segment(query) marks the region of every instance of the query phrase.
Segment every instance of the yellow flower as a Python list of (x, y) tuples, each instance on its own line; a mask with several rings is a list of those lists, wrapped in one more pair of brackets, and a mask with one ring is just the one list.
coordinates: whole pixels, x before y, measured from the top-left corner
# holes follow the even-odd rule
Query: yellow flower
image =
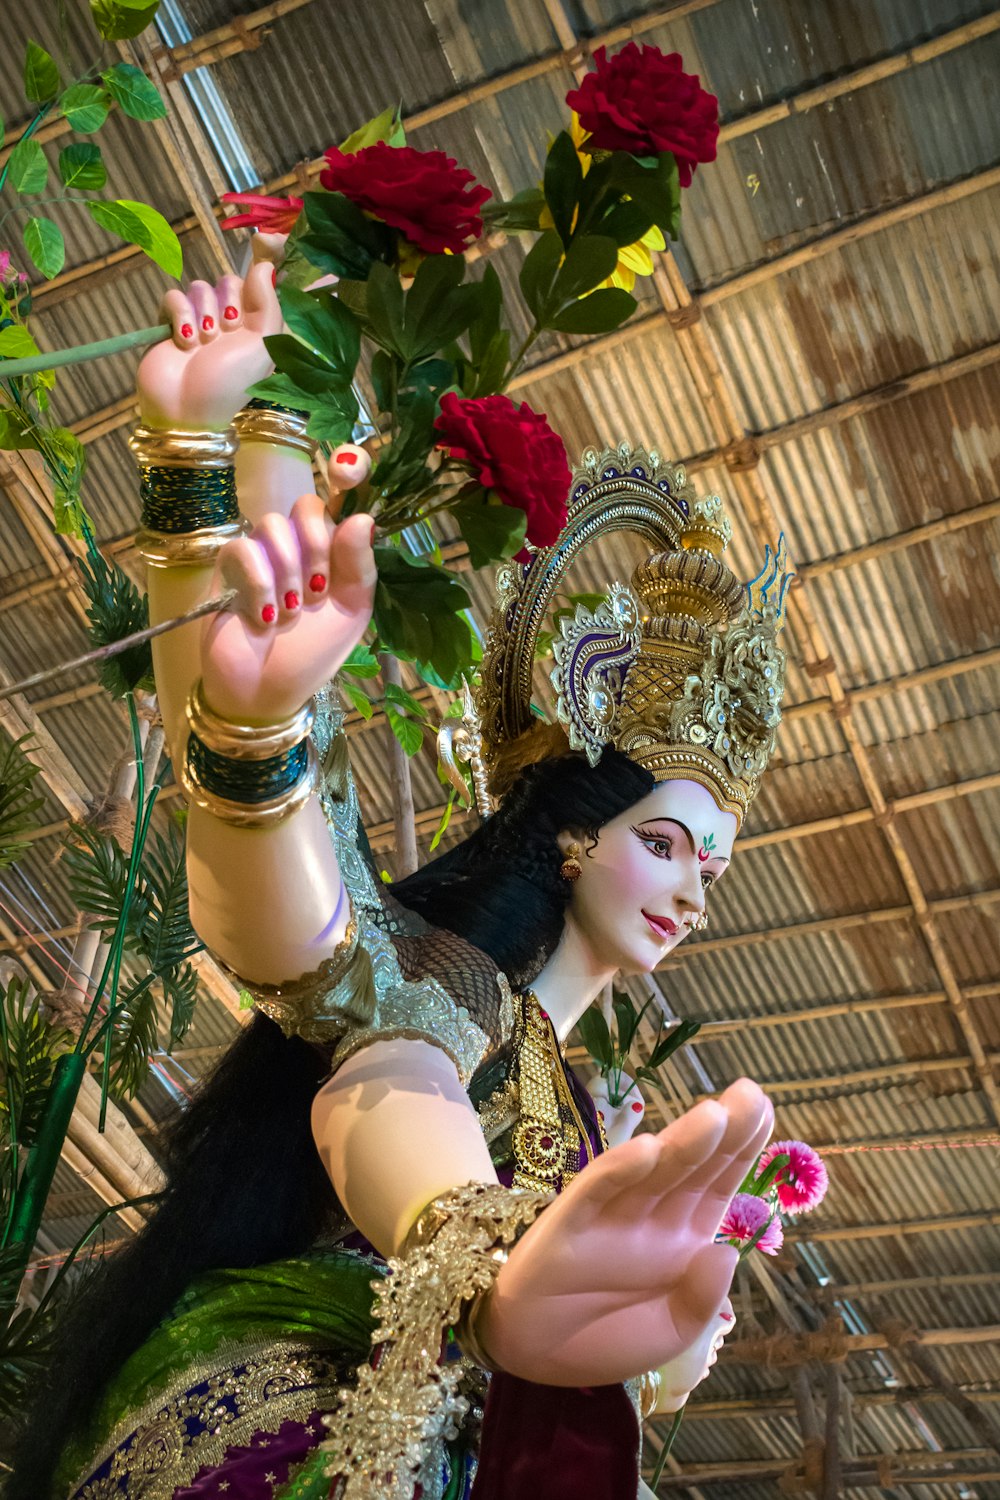
[[(666, 247), (666, 242), (659, 228), (653, 225), (640, 240), (628, 246), (620, 248), (618, 262), (613, 272), (601, 286), (606, 287), (616, 287), (632, 292), (637, 275), (652, 275), (654, 270), (653, 253), (663, 251)], [(570, 134), (579, 159), (583, 176), (588, 174), (593, 158), (584, 148), (590, 134), (583, 129), (575, 110), (571, 115)], [(540, 228), (554, 228), (554, 222), (546, 205), (540, 217)], [(575, 212), (572, 228), (576, 223)]]

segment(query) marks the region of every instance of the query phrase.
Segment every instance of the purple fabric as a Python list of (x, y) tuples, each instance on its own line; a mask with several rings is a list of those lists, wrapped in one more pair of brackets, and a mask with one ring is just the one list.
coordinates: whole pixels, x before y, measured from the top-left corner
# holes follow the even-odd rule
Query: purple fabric
[(486, 1404), (479, 1459), (471, 1500), (523, 1500), (532, 1494), (550, 1500), (634, 1500), (638, 1489), (639, 1428), (635, 1410), (622, 1384), (583, 1389), (561, 1388), (534, 1384), (500, 1372), (492, 1377)]
[(200, 1470), (192, 1485), (174, 1490), (173, 1500), (272, 1500), (274, 1488), (288, 1481), (291, 1466), (300, 1462), (317, 1446), (326, 1434), (321, 1412), (316, 1408), (305, 1423), (290, 1419), (282, 1423), (276, 1435), (259, 1430), (252, 1436), (249, 1446), (229, 1446), (222, 1464)]

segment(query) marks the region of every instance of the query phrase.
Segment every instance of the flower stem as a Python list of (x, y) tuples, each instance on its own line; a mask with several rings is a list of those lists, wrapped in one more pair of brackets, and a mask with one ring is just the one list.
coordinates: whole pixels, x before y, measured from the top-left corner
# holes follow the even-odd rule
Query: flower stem
[(136, 330), (110, 338), (71, 348), (0, 362), (0, 377), (6, 380), (34, 374), (67, 365), (89, 362), (136, 347), (158, 342), (169, 336), (171, 329), (168, 323)]
[(515, 378), (519, 374), (528, 353), (543, 331), (540, 323), (536, 321), (516, 355), (503, 381), (503, 389), (506, 390)]
[(671, 1451), (684, 1414), (683, 1405), (674, 1415), (672, 1425), (661, 1449), (651, 1482), (650, 1487), (655, 1495), (657, 1487), (667, 1459)]

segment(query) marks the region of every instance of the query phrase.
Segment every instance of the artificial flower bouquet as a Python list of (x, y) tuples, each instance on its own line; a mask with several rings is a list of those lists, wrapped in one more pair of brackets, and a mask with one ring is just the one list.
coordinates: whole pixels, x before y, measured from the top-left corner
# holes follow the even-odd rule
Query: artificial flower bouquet
[[(652, 270), (651, 251), (678, 233), (680, 196), (699, 163), (714, 160), (718, 102), (682, 69), (680, 56), (631, 43), (613, 57), (596, 51), (595, 67), (567, 97), (571, 123), (549, 145), (542, 181), (502, 203), (444, 152), (409, 147), (397, 112), (388, 110), (326, 154), (319, 190), (284, 199), (228, 194), (227, 200), (244, 209), (226, 224), (288, 235), (279, 294), (288, 331), (267, 339), (276, 371), (252, 389), (254, 398), (307, 412), (311, 437), (332, 446), (350, 441), (362, 416), (378, 435), (377, 458), (368, 483), (346, 497), (351, 507), (370, 509), (378, 528), (374, 647), (414, 662), (420, 675), (441, 686), (455, 687), (474, 665), (478, 645), (465, 613), (469, 596), (435, 549), (414, 548), (412, 527), (447, 511), (476, 568), (553, 544), (565, 522), (570, 472), (563, 443), (542, 415), (504, 395), (542, 332), (597, 336), (619, 327), (635, 312), (634, 274)], [(533, 239), (518, 275), (523, 308), (512, 321), (505, 306), (500, 278), (482, 251), (486, 233), (523, 234)], [(321, 276), (337, 278), (336, 291), (313, 286)]]

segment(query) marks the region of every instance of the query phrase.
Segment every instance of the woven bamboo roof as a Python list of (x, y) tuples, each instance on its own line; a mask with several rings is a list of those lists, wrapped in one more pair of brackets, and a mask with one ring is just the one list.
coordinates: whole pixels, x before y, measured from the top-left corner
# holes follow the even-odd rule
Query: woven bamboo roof
[[(924, 1500), (1000, 1500), (1000, 1084), (1000, 757), (1000, 126), (1000, 10), (967, 0), (689, 0), (656, 10), (615, 0), (280, 0), (250, 14), (228, 0), (183, 0), (162, 8), (163, 43), (137, 52), (168, 93), (172, 116), (161, 129), (110, 130), (104, 150), (117, 195), (152, 201), (180, 230), (188, 275), (217, 276), (241, 250), (216, 230), (219, 192), (260, 182), (281, 193), (312, 181), (321, 150), (400, 97), (414, 144), (444, 147), (501, 194), (533, 179), (587, 51), (634, 36), (681, 54), (719, 96), (723, 125), (717, 165), (700, 171), (686, 199), (682, 239), (641, 287), (641, 314), (619, 333), (584, 341), (548, 335), (518, 385), (563, 433), (571, 453), (628, 437), (685, 462), (700, 488), (725, 495), (734, 524), (733, 565), (749, 576), (765, 544), (784, 529), (799, 577), (788, 606), (789, 686), (777, 757), (713, 907), (711, 934), (694, 939), (655, 981), (672, 1012), (704, 1022), (698, 1041), (668, 1067), (663, 1116), (749, 1072), (775, 1097), (780, 1136), (803, 1136), (826, 1151), (832, 1188), (820, 1212), (792, 1228), (781, 1259), (738, 1280), (739, 1339), (692, 1401), (661, 1489), (756, 1500), (797, 1488), (828, 1496), (883, 1490)], [(47, 992), (85, 955), (58, 855), (67, 824), (105, 797), (127, 744), (125, 720), (84, 670), (0, 706), (6, 733), (33, 732), (45, 784), (44, 827), (0, 889), (0, 955), (15, 955)], [(240, 1024), (233, 993), (208, 962), (197, 1019), (174, 1060), (163, 1059), (106, 1141), (81, 1109), (57, 1179), (40, 1249), (57, 1259), (101, 1206), (151, 1179), (156, 1126)], [(22, 454), (0, 454), (0, 674), (8, 683), (84, 650), (83, 605), (71, 564), (75, 544), (52, 536), (45, 480)], [(57, 410), (88, 446), (87, 502), (103, 545), (134, 575), (135, 474), (124, 443), (134, 416), (134, 357), (120, 356), (59, 377)], [(53, 348), (153, 322), (162, 280), (143, 258), (73, 219), (71, 265), (35, 295), (40, 341)], [(386, 725), (351, 718), (352, 756), (373, 843), (389, 867), (395, 840)], [(16, 137), (24, 40), (55, 46), (48, 7), (28, 5), (6, 19), (0, 90), (8, 147)], [(423, 850), (440, 818), (442, 795), (429, 754), (413, 762), (413, 790)], [(585, 564), (594, 584), (630, 572), (628, 548), (610, 540)], [(521, 249), (514, 243), (489, 247), (503, 278), (515, 277)], [(86, 56), (82, 3), (69, 6), (72, 45)], [(489, 579), (470, 579), (481, 619), (489, 606)], [(666, 1426), (647, 1428), (647, 1456), (654, 1461)]]

